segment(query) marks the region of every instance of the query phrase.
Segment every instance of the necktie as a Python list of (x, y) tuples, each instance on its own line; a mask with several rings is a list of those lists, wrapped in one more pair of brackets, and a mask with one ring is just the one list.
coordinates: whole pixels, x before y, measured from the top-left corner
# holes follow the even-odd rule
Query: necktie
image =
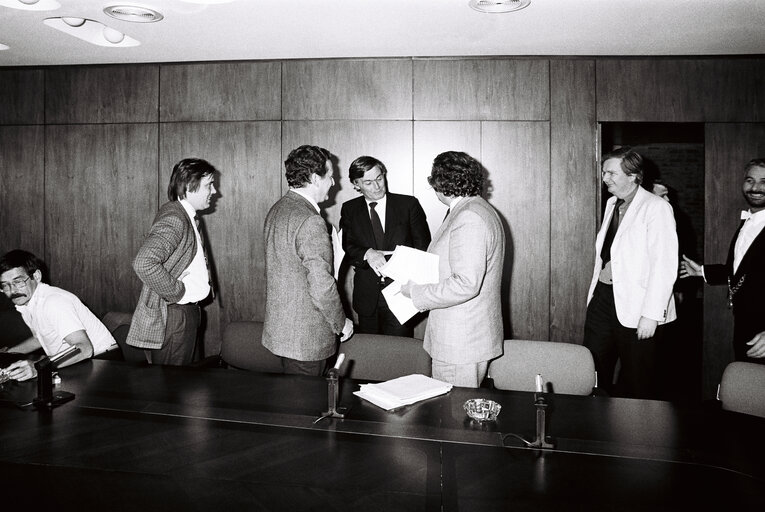
[(445, 215), (443, 220), (442, 222), (446, 220), (446, 219), (450, 213), (450, 208), (448, 208)]
[(208, 260), (206, 252), (206, 247), (204, 233), (203, 228), (201, 225), (201, 220), (197, 214), (194, 217), (195, 224), (199, 235), (206, 267), (208, 275), (208, 283), (210, 287), (210, 292), (213, 299), (215, 296), (214, 290), (212, 284), (210, 274), (210, 269)]
[(373, 233), (375, 241), (376, 249), (380, 250), (384, 250), (384, 232), (380, 218), (375, 209), (377, 202), (369, 202), (370, 210), (370, 214)]
[(611, 256), (610, 252), (611, 246), (619, 226), (620, 206), (625, 202), (621, 199), (618, 199), (615, 204), (610, 223), (604, 241), (601, 251), (602, 267), (604, 268), (607, 263), (611, 260)]

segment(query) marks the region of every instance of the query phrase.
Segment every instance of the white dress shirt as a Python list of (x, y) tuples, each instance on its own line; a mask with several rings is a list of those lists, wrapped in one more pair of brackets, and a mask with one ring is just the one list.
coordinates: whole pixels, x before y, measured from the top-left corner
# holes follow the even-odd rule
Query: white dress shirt
[(734, 249), (733, 273), (735, 274), (744, 256), (754, 240), (760, 233), (765, 225), (765, 210), (751, 214), (742, 227), (737, 238)]

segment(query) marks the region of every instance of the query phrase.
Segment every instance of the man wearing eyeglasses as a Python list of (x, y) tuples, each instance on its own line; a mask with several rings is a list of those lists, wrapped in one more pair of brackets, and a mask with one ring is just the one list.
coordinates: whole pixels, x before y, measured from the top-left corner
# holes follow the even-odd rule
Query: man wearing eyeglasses
[[(11, 300), (34, 336), (12, 347), (7, 351), (28, 354), (40, 348), (50, 357), (74, 346), (79, 348), (79, 353), (62, 362), (60, 366), (67, 366), (106, 351), (116, 343), (109, 331), (91, 311), (73, 294), (63, 289), (51, 286), (42, 282), (42, 262), (31, 253), (21, 250), (13, 250), (0, 257), (0, 287), (5, 295)], [(5, 371), (11, 379), (26, 380), (36, 377), (33, 361), (22, 360), (11, 364)]]
[(399, 244), (426, 251), (431, 239), (425, 214), (418, 200), (412, 196), (388, 193), (386, 180), (387, 170), (381, 160), (368, 156), (361, 156), (352, 162), (349, 169), (349, 178), (354, 187), (362, 196), (345, 202), (342, 207), (340, 224), (343, 240), (343, 248), (355, 270), (353, 296), (353, 307), (358, 316), (358, 332), (412, 337), (413, 333), (412, 320), (402, 326), (391, 312), (381, 291), (391, 281), (380, 275), (379, 269), (386, 263), (386, 258)]

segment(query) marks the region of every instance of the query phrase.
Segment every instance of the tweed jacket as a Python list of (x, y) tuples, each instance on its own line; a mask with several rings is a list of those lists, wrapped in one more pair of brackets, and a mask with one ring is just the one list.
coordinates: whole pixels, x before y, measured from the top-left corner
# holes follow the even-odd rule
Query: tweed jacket
[[(619, 323), (626, 328), (636, 328), (641, 317), (655, 320), (661, 325), (677, 319), (673, 293), (673, 288), (678, 272), (678, 243), (675, 220), (671, 204), (639, 186), (637, 191), (619, 226), (611, 247), (611, 263), (615, 306)], [(602, 267), (600, 254), (616, 202), (616, 197), (611, 197), (607, 202), (602, 225), (596, 239), (596, 255), (588, 298), (588, 304), (592, 298)]]
[(410, 291), (414, 306), (421, 310), (430, 310), (423, 346), (433, 359), (450, 364), (467, 364), (487, 361), (501, 355), (504, 335), (501, 308), (501, 284), (504, 260), (505, 242), (504, 230), (498, 214), (490, 204), (479, 196), (461, 198), (435, 234), (427, 251), (439, 255), (439, 280), (438, 284), (414, 285)]
[(398, 244), (425, 251), (429, 245), (431, 238), (425, 214), (418, 200), (411, 196), (387, 193), (387, 204), (384, 222), (385, 242), (384, 247), (376, 248), (367, 202), (363, 196), (347, 201), (342, 205), (340, 222), (343, 238), (343, 249), (350, 263), (354, 268), (353, 308), (359, 315), (370, 315), (376, 310), (381, 289), (379, 278), (363, 258), (370, 247), (382, 250), (394, 250)]
[(274, 204), (267, 215), (264, 226), (266, 281), (266, 308), (262, 344), (275, 355), (301, 361), (317, 361), (330, 357), (336, 350), (336, 335), (342, 332), (346, 317), (341, 303), (333, 273), (333, 250), (327, 224), (311, 203), (299, 194), (290, 191)]
[(179, 279), (184, 270), (189, 266), (197, 250), (197, 243), (192, 223), (183, 207), (179, 201), (171, 201), (164, 204), (157, 213), (149, 232), (133, 262), (133, 269), (143, 283), (138, 303), (134, 312), (126, 342), (132, 346), (147, 349), (160, 349), (164, 340), (168, 303), (174, 303), (181, 299), (185, 292), (185, 286)]

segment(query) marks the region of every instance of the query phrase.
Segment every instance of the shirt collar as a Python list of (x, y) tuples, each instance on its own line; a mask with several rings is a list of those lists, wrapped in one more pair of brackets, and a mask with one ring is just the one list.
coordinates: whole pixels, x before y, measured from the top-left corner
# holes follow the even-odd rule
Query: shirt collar
[(320, 209), (316, 201), (303, 190), (305, 189), (290, 188), (290, 190), (294, 192), (307, 200), (308, 200), (318, 213), (321, 213)]
[(189, 217), (192, 221), (193, 221), (197, 214), (195, 208), (185, 199), (179, 199), (180, 204), (181, 204)]
[(374, 201), (372, 201), (368, 199), (364, 196), (364, 198), (368, 207), (371, 202), (374, 202), (378, 205), (376, 206), (385, 207), (387, 203), (387, 192), (381, 199)]

